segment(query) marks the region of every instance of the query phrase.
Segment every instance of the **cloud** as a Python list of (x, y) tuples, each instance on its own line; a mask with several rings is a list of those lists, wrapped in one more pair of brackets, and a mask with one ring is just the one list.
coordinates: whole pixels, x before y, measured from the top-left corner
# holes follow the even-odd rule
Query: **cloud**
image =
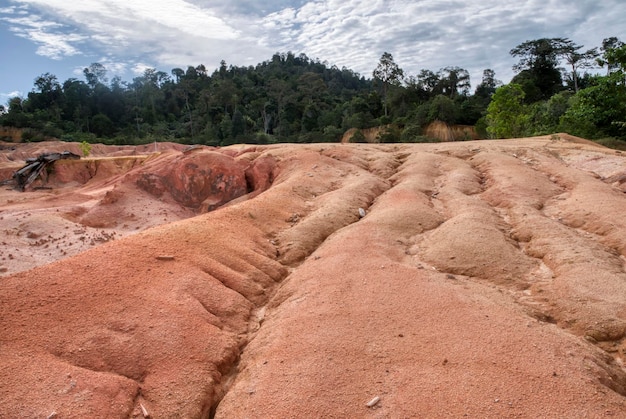
[(483, 69), (492, 68), (501, 80), (511, 79), (514, 60), (509, 53), (512, 48), (527, 40), (545, 37), (568, 37), (589, 48), (598, 45), (605, 36), (624, 36), (621, 0), (577, 0), (485, 0), (479, 1), (441, 0), (374, 0), (366, 2), (358, 0), (232, 0), (226, 3), (207, 0), (12, 0), (13, 5), (0, 9), (0, 17), (17, 35), (31, 40), (39, 46), (38, 53), (55, 59), (82, 54), (88, 64), (106, 56), (111, 65), (109, 74), (136, 68), (161, 66), (180, 67), (203, 64), (217, 67), (222, 59), (233, 65), (252, 65), (267, 59), (275, 52), (303, 53), (341, 67), (347, 67), (369, 78), (383, 52), (390, 52), (407, 75), (415, 75), (422, 69), (438, 70), (449, 65), (469, 69), (474, 86), (479, 82)]
[[(312, 57), (318, 57), (340, 66), (346, 66), (369, 78), (383, 52), (390, 52), (406, 73), (415, 75), (422, 69), (437, 70), (446, 66), (460, 66), (471, 71), (473, 84), (479, 83), (483, 68), (493, 68), (500, 77), (509, 78), (513, 75), (511, 68), (514, 62), (508, 51), (526, 40), (547, 37), (570, 37), (576, 42), (592, 46), (598, 45), (601, 38), (619, 34), (597, 32), (598, 24), (589, 24), (597, 19), (602, 20), (620, 10), (619, 0), (609, 0), (605, 2), (549, 0), (512, 1), (494, 0), (472, 1), (396, 0), (364, 2), (357, 0), (319, 0), (308, 2), (298, 9), (289, 8), (269, 14), (262, 19), (265, 31), (262, 42), (267, 45), (276, 44), (280, 49), (303, 52)], [(593, 43), (587, 41), (588, 33), (577, 28), (591, 26), (598, 36), (592, 37)], [(611, 27), (621, 28), (617, 18)]]
[(38, 45), (37, 54), (53, 59), (60, 59), (65, 56), (70, 56), (79, 54), (79, 50), (72, 44), (83, 41), (85, 37), (76, 33), (66, 31), (64, 26), (56, 22), (43, 19), (37, 16), (27, 16), (22, 13), (17, 13), (15, 8), (8, 11), (16, 16), (3, 16), (0, 19), (9, 24), (11, 29), (17, 36), (30, 40)]
[[(144, 0), (110, 0), (105, 2), (98, 0), (69, 1), (65, 0), (17, 0), (17, 2), (36, 10), (29, 18), (32, 22), (24, 22), (16, 17), (6, 17), (2, 19), (10, 24), (17, 34), (43, 46), (39, 54), (48, 56), (52, 54), (56, 56), (71, 55), (79, 53), (82, 41), (88, 40), (97, 43), (103, 48), (120, 53), (131, 46), (138, 55), (155, 53), (165, 42), (165, 47), (176, 45), (166, 40), (180, 38), (192, 38), (195, 44), (202, 42), (223, 42), (236, 39), (240, 36), (239, 31), (214, 14), (210, 9), (200, 7), (186, 1), (178, 0), (162, 0), (158, 1)], [(60, 29), (67, 25), (53, 25), (53, 21), (62, 21), (78, 29), (83, 36), (72, 33), (63, 43)]]
[(0, 101), (1, 103), (5, 103), (10, 99), (14, 97), (23, 97), (23, 92), (19, 91), (16, 91), (18, 90), (7, 93), (0, 93)]

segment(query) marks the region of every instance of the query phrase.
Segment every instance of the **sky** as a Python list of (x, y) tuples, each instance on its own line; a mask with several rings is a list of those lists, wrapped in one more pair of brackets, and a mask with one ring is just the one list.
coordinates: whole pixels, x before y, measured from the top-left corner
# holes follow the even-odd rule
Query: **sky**
[(270, 59), (274, 53), (292, 51), (340, 68), (346, 67), (369, 79), (384, 51), (391, 54), (406, 76), (417, 75), (422, 68), (436, 71), (447, 66), (456, 66), (469, 70), (473, 87), (480, 83), (484, 69), (494, 69), (497, 78), (508, 84), (514, 73), (512, 67), (518, 60), (509, 54), (510, 50), (525, 41), (543, 38), (566, 37), (587, 49), (600, 46), (603, 39), (614, 36), (626, 42), (626, 4), (621, 0), (312, 0), (0, 0), (0, 104), (5, 104), (10, 96), (26, 96), (33, 88), (35, 78), (45, 73), (55, 74), (61, 83), (70, 78), (85, 80), (81, 70), (95, 62), (105, 65), (109, 79), (116, 75), (129, 82), (149, 67), (170, 73), (171, 69), (204, 64), (210, 74), (224, 60), (228, 65), (239, 66), (255, 65)]

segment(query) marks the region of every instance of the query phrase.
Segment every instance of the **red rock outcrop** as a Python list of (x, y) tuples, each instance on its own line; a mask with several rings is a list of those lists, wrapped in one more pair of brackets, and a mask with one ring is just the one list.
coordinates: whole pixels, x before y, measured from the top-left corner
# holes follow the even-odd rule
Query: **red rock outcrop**
[(212, 210), (248, 192), (245, 173), (247, 167), (246, 163), (220, 153), (200, 149), (197, 149), (178, 155), (166, 162), (162, 160), (157, 168), (152, 164), (150, 170), (142, 170), (134, 175), (136, 184), (141, 188), (156, 197), (160, 197), (166, 192), (170, 194), (175, 201), (189, 208), (200, 209), (204, 212)]

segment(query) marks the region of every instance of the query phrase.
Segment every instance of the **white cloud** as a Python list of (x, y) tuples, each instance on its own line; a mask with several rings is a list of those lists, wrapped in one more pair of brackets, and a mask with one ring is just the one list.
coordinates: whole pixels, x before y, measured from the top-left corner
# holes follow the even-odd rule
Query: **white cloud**
[(65, 56), (70, 56), (79, 54), (79, 50), (72, 44), (85, 40), (84, 36), (74, 33), (65, 33), (61, 32), (63, 26), (55, 22), (44, 20), (36, 16), (24, 16), (15, 18), (7, 17), (1, 19), (11, 25), (11, 30), (18, 36), (32, 41), (38, 45), (37, 54), (54, 59), (59, 59)]
[[(619, 0), (609, 0), (602, 2), (583, 0), (575, 2), (560, 0), (505, 1), (501, 0), (466, 1), (440, 0), (396, 0), (363, 2), (356, 0), (318, 0), (309, 2), (297, 10), (287, 9), (267, 15), (263, 20), (265, 31), (262, 42), (267, 45), (278, 45), (280, 49), (303, 52), (312, 57), (318, 57), (340, 66), (346, 66), (369, 78), (383, 52), (390, 52), (406, 73), (415, 75), (422, 69), (437, 70), (446, 66), (460, 66), (470, 71), (474, 85), (480, 82), (483, 68), (493, 68), (499, 78), (511, 79), (514, 60), (509, 53), (512, 48), (527, 40), (545, 37), (568, 37), (589, 47), (598, 45), (603, 37), (624, 35), (618, 18), (622, 23), (625, 17)], [(576, 29), (588, 26), (594, 19), (606, 22), (611, 20), (610, 14), (615, 20), (611, 26), (623, 33), (610, 33), (596, 23), (591, 31), (581, 31)]]
[(19, 97), (23, 96), (23, 92), (19, 91), (16, 91), (18, 90), (7, 93), (0, 93), (0, 100), (3, 102), (13, 97)]
[(303, 53), (339, 66), (350, 68), (369, 78), (383, 52), (390, 52), (407, 75), (415, 75), (422, 69), (437, 70), (446, 66), (459, 66), (470, 70), (473, 85), (479, 82), (484, 68), (493, 68), (500, 79), (511, 79), (514, 60), (509, 54), (510, 49), (527, 40), (545, 37), (568, 37), (589, 48), (597, 45), (607, 36), (625, 37), (623, 22), (626, 17), (620, 0), (527, 0), (369, 0), (265, 0), (233, 0), (219, 3), (211, 0), (11, 0), (16, 6), (0, 8), (0, 17), (17, 35), (31, 40), (39, 46), (38, 53), (53, 58), (83, 54), (89, 63), (107, 58), (103, 63), (109, 70), (109, 76), (134, 69), (142, 73), (150, 62), (158, 66), (183, 67), (204, 64), (209, 68), (217, 67), (222, 59), (233, 65), (250, 65), (269, 59), (274, 52)]
[(141, 75), (148, 69), (154, 68), (154, 66), (143, 63), (135, 63), (132, 68), (132, 72), (136, 75)]
[[(83, 41), (94, 43), (102, 50), (122, 55), (155, 55), (158, 60), (161, 51), (179, 51), (188, 50), (204, 43), (232, 41), (240, 36), (238, 31), (208, 9), (202, 8), (184, 0), (162, 0), (158, 1), (140, 0), (110, 0), (105, 2), (98, 0), (69, 1), (65, 0), (15, 0), (37, 11), (26, 18), (8, 17), (3, 18), (19, 36), (29, 39), (39, 45), (38, 54), (57, 59), (66, 56), (79, 54), (84, 46)], [(68, 34), (66, 28), (71, 25), (85, 35), (74, 33)], [(180, 46), (179, 39), (186, 39), (189, 43)], [(64, 25), (53, 23), (56, 21), (64, 22)], [(7, 12), (15, 11), (12, 7)]]

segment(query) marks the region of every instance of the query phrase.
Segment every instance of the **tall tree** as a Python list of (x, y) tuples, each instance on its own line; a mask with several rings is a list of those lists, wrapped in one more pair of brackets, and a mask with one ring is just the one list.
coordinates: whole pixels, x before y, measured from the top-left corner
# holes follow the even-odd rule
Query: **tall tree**
[(383, 84), (383, 98), (384, 112), (385, 116), (388, 116), (387, 99), (388, 90), (390, 85), (399, 85), (403, 78), (404, 74), (402, 69), (394, 62), (393, 55), (385, 51), (381, 57), (379, 62), (376, 68), (373, 72), (373, 78), (380, 80)]
[(542, 38), (542, 39), (527, 41), (517, 46), (510, 51), (510, 54), (515, 57), (519, 57), (520, 61), (512, 68), (520, 73), (513, 78), (512, 83), (517, 83), (522, 86), (526, 94), (526, 100), (530, 102), (547, 99), (564, 88), (561, 73), (558, 67), (560, 58), (562, 57), (567, 47), (569, 40), (565, 38)]
[(445, 67), (439, 71), (439, 81), (441, 88), (440, 87), (441, 94), (447, 95), (451, 98), (454, 98), (459, 95), (465, 96), (469, 93), (470, 85), (470, 76), (468, 71), (459, 67)]
[(40, 110), (43, 114), (47, 114), (50, 120), (59, 120), (61, 115), (61, 108), (64, 97), (62, 88), (56, 76), (50, 73), (45, 73), (35, 79), (35, 90), (28, 93), (28, 105), (35, 110)]
[(566, 61), (571, 67), (572, 73), (572, 77), (575, 93), (579, 90), (577, 70), (581, 68), (593, 68), (596, 64), (595, 60), (599, 55), (596, 47), (583, 52), (578, 52), (583, 46), (574, 44), (574, 42), (570, 40), (565, 40), (562, 54)]
[(495, 71), (491, 69), (486, 69), (483, 71), (483, 75), (481, 83), (476, 87), (475, 91), (475, 95), (483, 98), (490, 99), (495, 92), (497, 87), (499, 87), (503, 83), (495, 78)]
[(432, 71), (430, 70), (424, 69), (420, 71), (417, 77), (419, 85), (428, 92), (433, 93), (435, 92), (435, 90), (440, 83), (440, 76)]
[(107, 82), (106, 73), (107, 75), (107, 70), (105, 66), (100, 63), (93, 63), (88, 67), (83, 69), (83, 73), (85, 76), (88, 85), (93, 89), (99, 84), (106, 84)]
[(183, 70), (180, 68), (175, 68), (171, 70), (171, 74), (175, 77), (175, 83), (178, 83), (185, 74), (184, 70)]

